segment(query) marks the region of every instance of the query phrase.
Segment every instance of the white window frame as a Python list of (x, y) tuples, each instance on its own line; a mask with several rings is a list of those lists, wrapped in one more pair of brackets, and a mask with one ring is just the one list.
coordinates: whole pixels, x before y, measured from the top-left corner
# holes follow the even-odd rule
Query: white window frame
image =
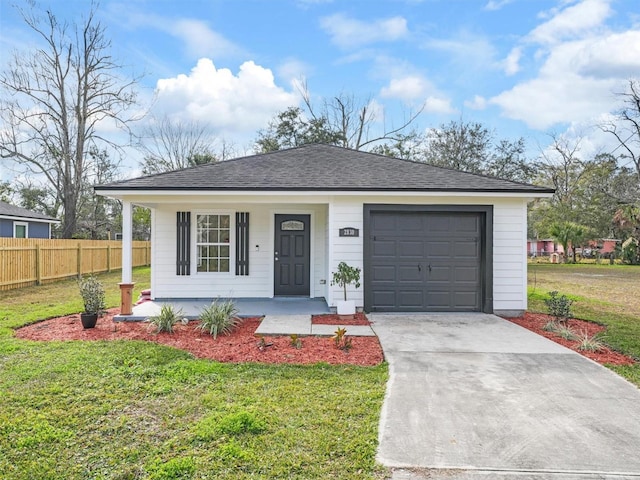
[[(192, 261), (192, 275), (230, 276), (235, 275), (236, 258), (235, 245), (236, 241), (235, 211), (223, 210), (197, 210), (192, 212), (193, 216), (192, 223)], [(229, 272), (204, 272), (198, 271), (198, 246), (201, 245), (198, 241), (197, 237), (198, 231), (198, 216), (203, 215), (229, 215)]]
[[(13, 237), (16, 238), (29, 238), (29, 226), (28, 222), (22, 222), (14, 221), (13, 226)], [(16, 235), (16, 231), (18, 226), (22, 226), (25, 227), (25, 237), (19, 237)]]

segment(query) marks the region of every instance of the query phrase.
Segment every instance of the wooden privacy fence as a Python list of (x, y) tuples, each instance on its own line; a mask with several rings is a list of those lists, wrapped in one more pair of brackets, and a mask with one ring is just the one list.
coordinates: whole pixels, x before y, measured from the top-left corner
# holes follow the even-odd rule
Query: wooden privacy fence
[[(33, 239), (0, 238), (0, 290), (8, 290), (28, 286), (54, 282), (65, 278), (87, 274), (122, 269), (122, 241), (111, 240)], [(150, 241), (134, 241), (132, 249), (133, 266), (150, 265)]]

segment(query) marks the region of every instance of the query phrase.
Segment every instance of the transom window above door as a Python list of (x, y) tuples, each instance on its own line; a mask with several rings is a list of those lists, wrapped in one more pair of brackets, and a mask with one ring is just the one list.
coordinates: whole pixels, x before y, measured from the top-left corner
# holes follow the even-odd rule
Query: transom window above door
[(229, 214), (197, 214), (196, 219), (197, 272), (223, 272), (228, 273), (230, 270), (230, 231), (231, 219)]

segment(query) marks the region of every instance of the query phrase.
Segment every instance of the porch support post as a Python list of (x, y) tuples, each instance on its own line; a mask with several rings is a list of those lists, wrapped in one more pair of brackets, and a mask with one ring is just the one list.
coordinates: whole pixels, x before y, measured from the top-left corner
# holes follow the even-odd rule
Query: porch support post
[(132, 293), (134, 285), (132, 282), (132, 206), (131, 202), (123, 200), (122, 205), (122, 281), (119, 285), (121, 293), (121, 298), (120, 315), (132, 315)]

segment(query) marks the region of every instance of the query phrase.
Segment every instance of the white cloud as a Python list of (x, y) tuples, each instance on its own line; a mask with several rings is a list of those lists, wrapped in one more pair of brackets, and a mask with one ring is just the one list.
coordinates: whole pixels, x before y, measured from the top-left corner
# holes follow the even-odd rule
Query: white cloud
[(496, 57), (496, 50), (492, 43), (486, 36), (477, 34), (473, 32), (463, 30), (456, 33), (451, 37), (444, 39), (430, 39), (423, 44), (423, 48), (434, 50), (438, 50), (444, 52), (457, 71), (474, 72), (486, 72), (487, 68), (494, 68), (499, 67)]
[(354, 48), (373, 43), (395, 41), (406, 37), (408, 34), (407, 22), (405, 18), (398, 16), (366, 22), (350, 18), (343, 14), (335, 14), (333, 15), (321, 18), (320, 22), (321, 28), (329, 34), (333, 43), (340, 47), (345, 49)]
[(528, 40), (535, 43), (544, 44), (550, 44), (555, 43), (564, 39), (574, 38), (594, 29), (602, 24), (611, 13), (610, 0), (584, 0), (579, 3), (568, 7), (563, 10), (558, 11), (551, 19), (532, 30), (528, 36)]
[(520, 69), (519, 63), (522, 53), (521, 47), (514, 47), (510, 52), (506, 59), (503, 61), (504, 70), (507, 75), (513, 75), (517, 73)]
[(474, 100), (468, 101), (470, 100), (465, 101), (464, 104), (465, 106), (474, 110), (484, 110), (487, 106), (487, 102), (486, 98), (483, 97), (478, 95), (475, 95), (473, 99)]
[(233, 54), (238, 53), (240, 49), (234, 44), (218, 33), (212, 30), (206, 23), (199, 20), (189, 19), (180, 19), (176, 21), (167, 22), (163, 27), (172, 35), (182, 40), (185, 44), (185, 48), (190, 55), (196, 58), (206, 56), (216, 58)]
[(157, 99), (154, 109), (162, 114), (183, 120), (193, 120), (210, 124), (217, 134), (228, 135), (253, 135), (258, 129), (263, 128), (275, 113), (298, 103), (296, 95), (276, 85), (271, 70), (257, 65), (253, 61), (243, 62), (236, 76), (227, 68), (217, 69), (210, 59), (201, 58), (188, 75), (181, 74), (176, 77), (158, 80), (156, 89)]
[(558, 125), (592, 121), (600, 115), (617, 107), (613, 92), (621, 90), (626, 79), (635, 75), (640, 69), (640, 30), (610, 31), (604, 21), (610, 14), (609, 2), (604, 0), (585, 0), (554, 12), (555, 16), (548, 19), (526, 36), (522, 44), (514, 48), (505, 62), (506, 73), (515, 70), (514, 64), (519, 64), (528, 44), (539, 43), (543, 46), (534, 50), (533, 57), (541, 66), (535, 76), (489, 99), (489, 103), (501, 106), (504, 116), (522, 121), (532, 128), (544, 130)]
[(398, 78), (394, 78), (390, 80), (389, 84), (381, 89), (380, 94), (381, 98), (394, 98), (399, 99), (407, 103), (411, 103), (417, 101), (424, 103), (426, 112), (439, 113), (451, 113), (454, 111), (449, 100), (437, 90), (428, 79), (416, 74), (409, 74)]
[(493, 11), (501, 9), (501, 8), (510, 3), (514, 0), (489, 0), (487, 4), (485, 5), (484, 9), (489, 11)]
[(301, 79), (307, 78), (312, 70), (311, 66), (304, 62), (294, 58), (287, 59), (277, 67), (277, 72), (279, 77), (285, 80), (290, 84), (295, 87), (299, 84)]

